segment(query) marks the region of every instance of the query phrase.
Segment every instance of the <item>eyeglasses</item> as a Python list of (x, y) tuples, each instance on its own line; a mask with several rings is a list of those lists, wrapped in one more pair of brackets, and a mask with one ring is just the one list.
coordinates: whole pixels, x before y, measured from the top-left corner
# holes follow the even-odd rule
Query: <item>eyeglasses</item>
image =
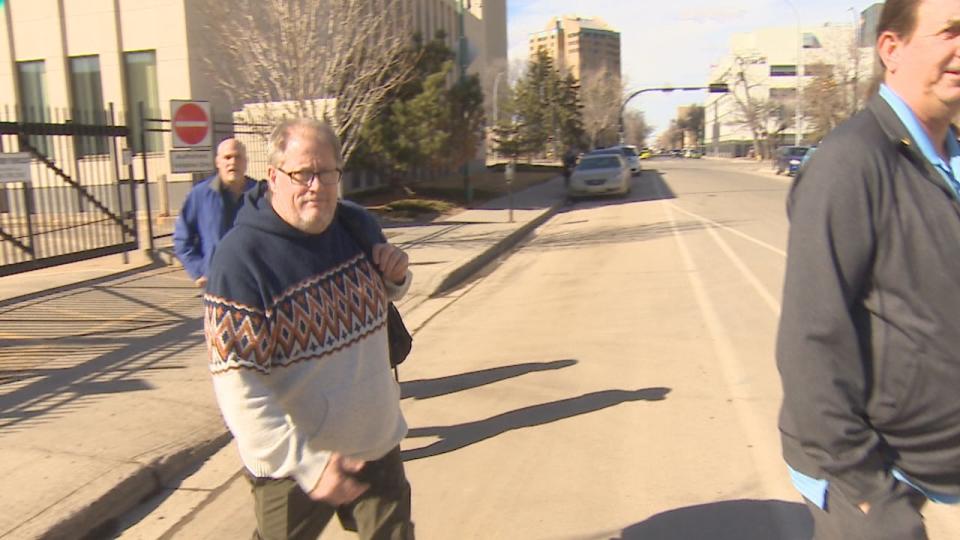
[(293, 183), (303, 187), (309, 187), (315, 178), (323, 185), (331, 186), (339, 183), (342, 175), (342, 169), (338, 168), (325, 170), (301, 170), (288, 172), (277, 166), (277, 170), (287, 175)]

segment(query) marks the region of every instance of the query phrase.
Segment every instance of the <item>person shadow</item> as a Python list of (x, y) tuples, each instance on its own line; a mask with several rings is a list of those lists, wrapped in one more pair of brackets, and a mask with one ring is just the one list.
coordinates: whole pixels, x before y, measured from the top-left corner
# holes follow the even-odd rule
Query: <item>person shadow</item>
[(457, 450), (513, 430), (545, 424), (583, 414), (590, 413), (630, 401), (662, 401), (671, 390), (663, 387), (652, 387), (638, 390), (607, 390), (589, 393), (579, 396), (540, 404), (511, 411), (485, 419), (452, 426), (432, 426), (409, 429), (408, 438), (427, 437), (437, 437), (441, 440), (423, 447), (402, 451), (403, 460), (408, 461), (438, 455)]
[(813, 520), (807, 507), (802, 504), (777, 500), (761, 500), (739, 499), (704, 504), (676, 509), (661, 513), (626, 528), (616, 540), (809, 540), (813, 534)]
[(528, 362), (457, 374), (449, 376), (435, 378), (403, 381), (401, 385), (401, 398), (419, 400), (433, 398), (483, 386), (532, 373), (563, 369), (577, 364), (577, 360), (571, 359), (562, 359), (546, 362)]

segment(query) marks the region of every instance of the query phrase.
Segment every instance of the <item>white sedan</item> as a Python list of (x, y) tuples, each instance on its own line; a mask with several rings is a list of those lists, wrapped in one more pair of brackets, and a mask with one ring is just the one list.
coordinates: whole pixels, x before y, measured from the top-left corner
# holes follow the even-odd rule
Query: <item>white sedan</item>
[(600, 154), (598, 155), (586, 155), (582, 157), (573, 172), (569, 182), (568, 193), (570, 197), (598, 194), (616, 193), (622, 195), (627, 195), (630, 190), (631, 171), (627, 162), (620, 154)]

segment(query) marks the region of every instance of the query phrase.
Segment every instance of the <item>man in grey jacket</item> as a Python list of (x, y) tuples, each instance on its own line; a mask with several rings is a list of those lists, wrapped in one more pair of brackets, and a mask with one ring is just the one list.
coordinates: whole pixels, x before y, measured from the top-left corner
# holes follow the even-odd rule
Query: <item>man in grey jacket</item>
[(784, 398), (780, 419), (784, 455), (793, 480), (813, 513), (817, 539), (926, 539), (921, 509), (927, 502), (960, 503), (960, 281), (960, 146), (950, 123), (960, 112), (960, 0), (887, 0), (878, 25), (877, 52), (884, 68), (883, 84), (864, 109), (826, 138), (791, 189), (788, 206), (791, 223), (783, 303), (777, 346), (777, 362), (782, 378)]

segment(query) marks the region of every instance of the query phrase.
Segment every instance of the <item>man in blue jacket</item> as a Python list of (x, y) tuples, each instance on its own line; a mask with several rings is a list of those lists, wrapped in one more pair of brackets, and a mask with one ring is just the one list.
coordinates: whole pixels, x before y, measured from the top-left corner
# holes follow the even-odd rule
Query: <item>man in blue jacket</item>
[(173, 238), (175, 254), (197, 286), (202, 289), (206, 285), (210, 261), (217, 244), (231, 228), (241, 205), (243, 193), (255, 186), (257, 181), (245, 176), (247, 159), (244, 145), (236, 139), (227, 138), (218, 145), (215, 163), (217, 172), (194, 186), (186, 198), (175, 226)]

